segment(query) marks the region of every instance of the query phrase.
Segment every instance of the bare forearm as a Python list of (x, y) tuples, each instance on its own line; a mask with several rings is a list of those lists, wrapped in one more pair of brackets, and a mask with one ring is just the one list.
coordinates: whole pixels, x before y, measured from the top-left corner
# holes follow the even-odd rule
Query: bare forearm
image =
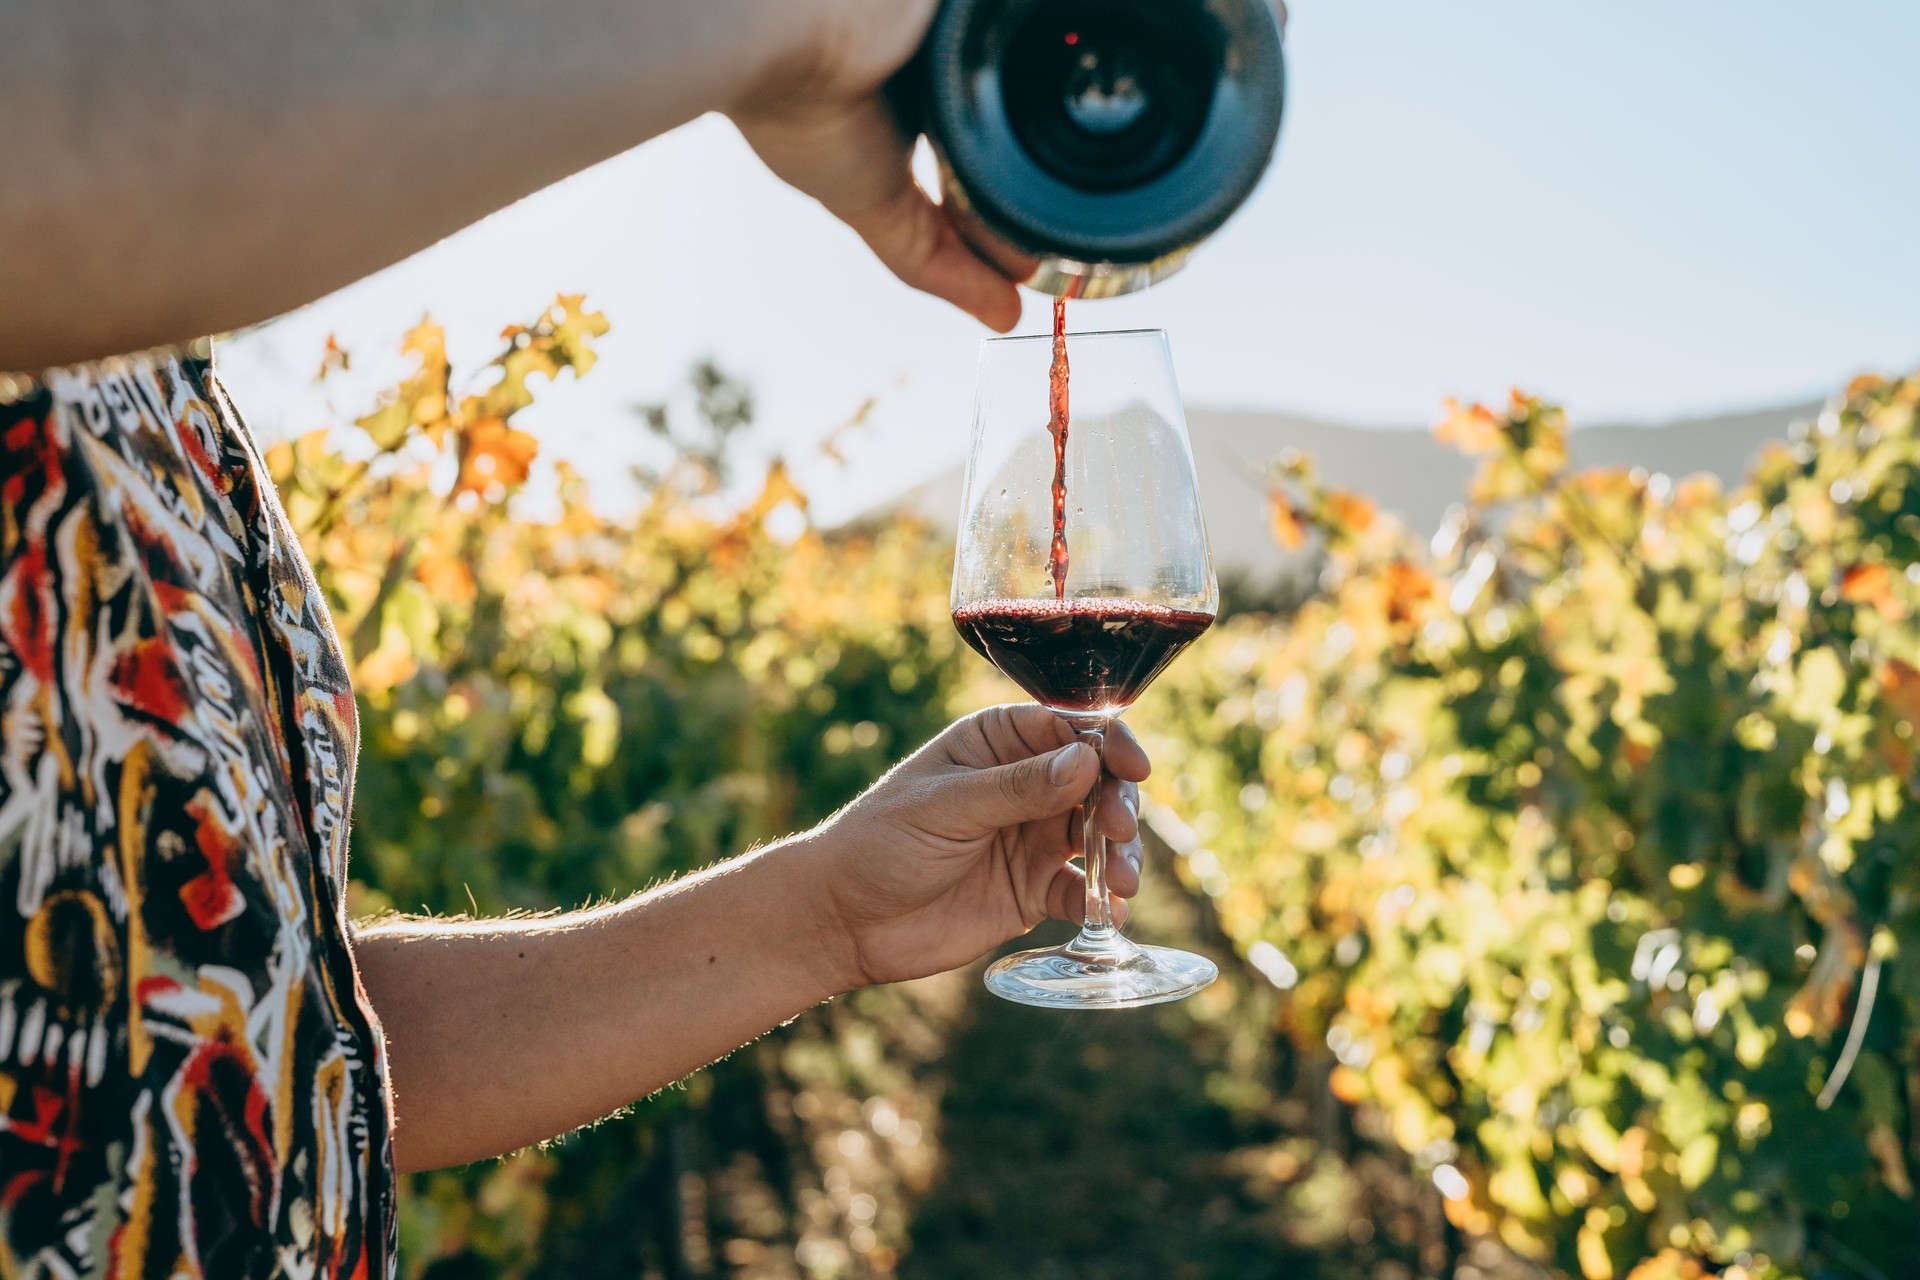
[[(395, 1155), (402, 1169), (422, 1169), (489, 1157), (571, 1130), (673, 1081), (837, 992), (869, 983), (905, 981), (965, 965), (1043, 919), (1081, 916), (1082, 873), (1070, 866), (1072, 817), (1100, 772), (1100, 757), (1057, 716), (1030, 704), (987, 709), (960, 721), (921, 748), (827, 822), (800, 837), (617, 906), (546, 920), (446, 924), (398, 923), (363, 931), (354, 946), (363, 982), (387, 1033), (396, 1112)], [(1100, 830), (1138, 846), (1133, 785), (1148, 775), (1148, 761), (1131, 735), (1119, 726), (1107, 737), (1107, 768), (1125, 785), (1102, 788)], [(1108, 884), (1124, 898), (1138, 887), (1137, 856), (1114, 861)]]
[(395, 1152), (402, 1169), (436, 1168), (501, 1154), (574, 1129), (676, 1080), (837, 992), (843, 985), (809, 878), (813, 851), (803, 842), (790, 842), (612, 907), (555, 918), (516, 922), (398, 923), (368, 930), (355, 945), (364, 983), (386, 1031), (396, 1104)]
[(8, 158), (0, 192), (0, 369), (33, 368), (199, 336), (266, 319), (401, 258), (515, 199), (708, 110), (726, 108), (778, 59), (801, 6), (788, 0), (330, 0), (306, 5), (267, 0), (113, 0), (76, 6), (0, 0), (0, 154)]

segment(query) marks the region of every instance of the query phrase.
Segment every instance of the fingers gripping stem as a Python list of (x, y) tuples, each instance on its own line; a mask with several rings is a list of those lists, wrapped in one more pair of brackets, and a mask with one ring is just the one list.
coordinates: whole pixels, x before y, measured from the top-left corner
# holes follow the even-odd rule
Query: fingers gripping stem
[(1093, 748), (1102, 763), (1083, 808), (1082, 827), (1085, 876), (1085, 902), (1084, 935), (1093, 938), (1105, 937), (1114, 930), (1106, 872), (1107, 840), (1099, 828), (1098, 813), (1105, 781), (1105, 736), (1103, 730), (1091, 729), (1079, 732), (1080, 740)]

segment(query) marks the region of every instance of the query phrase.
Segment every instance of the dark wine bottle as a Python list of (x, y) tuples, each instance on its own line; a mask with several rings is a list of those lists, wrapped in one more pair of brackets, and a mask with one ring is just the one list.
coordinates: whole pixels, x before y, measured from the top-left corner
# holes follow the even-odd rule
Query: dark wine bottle
[(1283, 114), (1284, 74), (1280, 25), (1267, 0), (943, 0), (921, 49), (894, 89), (908, 124), (926, 132), (938, 157), (955, 224), (979, 252), (1030, 287), (1062, 297), (1103, 297), (1128, 292), (1168, 276), (1248, 198), (1271, 160)]

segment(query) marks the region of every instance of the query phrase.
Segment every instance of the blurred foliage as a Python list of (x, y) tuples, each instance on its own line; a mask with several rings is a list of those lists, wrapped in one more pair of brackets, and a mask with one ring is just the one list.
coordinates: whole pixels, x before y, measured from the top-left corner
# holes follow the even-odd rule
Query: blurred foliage
[[(945, 723), (959, 645), (945, 610), (947, 560), (939, 542), (909, 525), (828, 541), (806, 525), (805, 500), (776, 461), (744, 509), (715, 513), (725, 444), (751, 425), (752, 397), (711, 366), (695, 370), (695, 420), (648, 408), (647, 427), (675, 443), (673, 465), (635, 475), (637, 509), (618, 519), (594, 513), (582, 477), (562, 463), (540, 484), (535, 440), (513, 423), (547, 381), (590, 370), (604, 318), (565, 297), (533, 324), (506, 329), (500, 356), (457, 387), (440, 327), (426, 321), (405, 340), (415, 371), (349, 431), (307, 437), (271, 450), (267, 464), (315, 566), (352, 662), (362, 717), (350, 907), (358, 917), (393, 909), (441, 914), (552, 909), (623, 894), (820, 821)], [(749, 1060), (735, 1074), (654, 1099), (632, 1117), (549, 1151), (413, 1180), (403, 1219), (403, 1258), (411, 1275), (440, 1259), (450, 1274), (522, 1274), (638, 1197), (667, 1203), (678, 1193), (645, 1180), (679, 1176), (664, 1119), (689, 1102), (725, 1110), (727, 1093), (766, 1085)], [(872, 1036), (842, 1019), (785, 1048), (805, 1078), (823, 1046)], [(829, 1075), (877, 1090), (872, 1063), (836, 1066)], [(558, 509), (525, 519), (518, 508), (537, 495)], [(330, 346), (323, 378), (350, 358)]]
[(1449, 405), (1438, 434), (1482, 460), (1469, 500), (1423, 549), (1357, 496), (1325, 489), (1299, 457), (1274, 466), (1272, 524), (1283, 543), (1326, 546), (1323, 592), (1284, 624), (1252, 616), (1226, 622), (1162, 679), (1150, 719), (1160, 823), (1248, 961), (1290, 994), (1289, 1035), (1338, 1057), (1330, 1085), (1341, 1099), (1374, 1108), (1447, 1198), (1450, 1220), (1565, 1274), (1592, 1278), (1912, 1276), (1920, 954), (1920, 788), (1913, 732), (1920, 719), (1920, 380), (1861, 379), (1791, 443), (1772, 447), (1733, 494), (1707, 480), (1568, 469), (1563, 412), (1517, 393), (1504, 408)]
[[(1413, 1276), (1554, 1273), (1595, 1278), (1911, 1275), (1918, 958), (1913, 897), (1920, 656), (1908, 615), (1920, 605), (1920, 381), (1860, 381), (1802, 438), (1765, 456), (1745, 486), (1566, 468), (1564, 416), (1540, 401), (1449, 408), (1440, 434), (1484, 460), (1469, 501), (1428, 548), (1291, 456), (1273, 466), (1273, 532), (1323, 563), (1318, 592), (1225, 620), (1170, 671), (1134, 716), (1159, 765), (1147, 804), (1195, 897), (1151, 885), (1140, 926), (1203, 947), (1219, 930), (1249, 961), (1203, 998), (1120, 1022), (1032, 1018), (984, 1000), (970, 976), (858, 993), (587, 1134), (503, 1161), (411, 1179), (402, 1214), (407, 1275), (924, 1276), (996, 1273), (1219, 1276)], [(322, 581), (354, 665), (362, 716), (352, 910), (542, 910), (624, 893), (818, 821), (962, 708), (1006, 690), (962, 652), (946, 614), (948, 546), (912, 523), (820, 532), (781, 462), (738, 504), (737, 444), (753, 432), (753, 396), (711, 365), (693, 371), (691, 414), (652, 405), (640, 417), (673, 461), (633, 473), (633, 509), (610, 516), (514, 422), (552, 378), (589, 371), (604, 319), (565, 297), (457, 387), (439, 328), (425, 322), (406, 340), (415, 370), (351, 429), (275, 448), (268, 462)]]
[[(407, 339), (419, 370), (360, 423), (355, 448), (318, 435), (273, 449), (267, 463), (319, 573), (350, 656), (364, 716), (358, 788), (361, 811), (379, 816), (355, 830), (356, 911), (536, 909), (614, 894), (712, 861), (818, 821), (941, 725), (957, 642), (945, 613), (944, 564), (925, 535), (910, 527), (829, 543), (805, 524), (805, 500), (776, 461), (745, 509), (715, 516), (698, 500), (716, 488), (715, 460), (684, 448), (673, 468), (637, 475), (638, 509), (617, 520), (593, 512), (584, 479), (565, 463), (554, 467), (552, 515), (518, 518), (537, 447), (511, 420), (533, 400), (530, 379), (592, 368), (591, 342), (606, 322), (568, 297), (533, 326), (506, 331), (506, 350), (473, 380), (480, 390), (454, 390), (440, 329), (426, 323)], [(750, 399), (708, 367), (703, 408), (724, 401), (750, 418)], [(707, 418), (680, 431), (730, 435), (743, 424)]]

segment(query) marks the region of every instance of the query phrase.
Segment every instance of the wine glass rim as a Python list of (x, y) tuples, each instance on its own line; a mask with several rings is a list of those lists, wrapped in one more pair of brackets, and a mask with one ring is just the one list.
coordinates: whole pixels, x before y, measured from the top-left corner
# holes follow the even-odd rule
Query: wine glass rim
[[(1165, 339), (1166, 329), (1150, 327), (1086, 331), (1068, 331), (1064, 336), (1069, 339), (1108, 338), (1135, 336), (1155, 336)], [(1051, 342), (1053, 334), (1049, 333), (994, 336), (983, 340), (983, 345), (988, 346), (1034, 342)]]

